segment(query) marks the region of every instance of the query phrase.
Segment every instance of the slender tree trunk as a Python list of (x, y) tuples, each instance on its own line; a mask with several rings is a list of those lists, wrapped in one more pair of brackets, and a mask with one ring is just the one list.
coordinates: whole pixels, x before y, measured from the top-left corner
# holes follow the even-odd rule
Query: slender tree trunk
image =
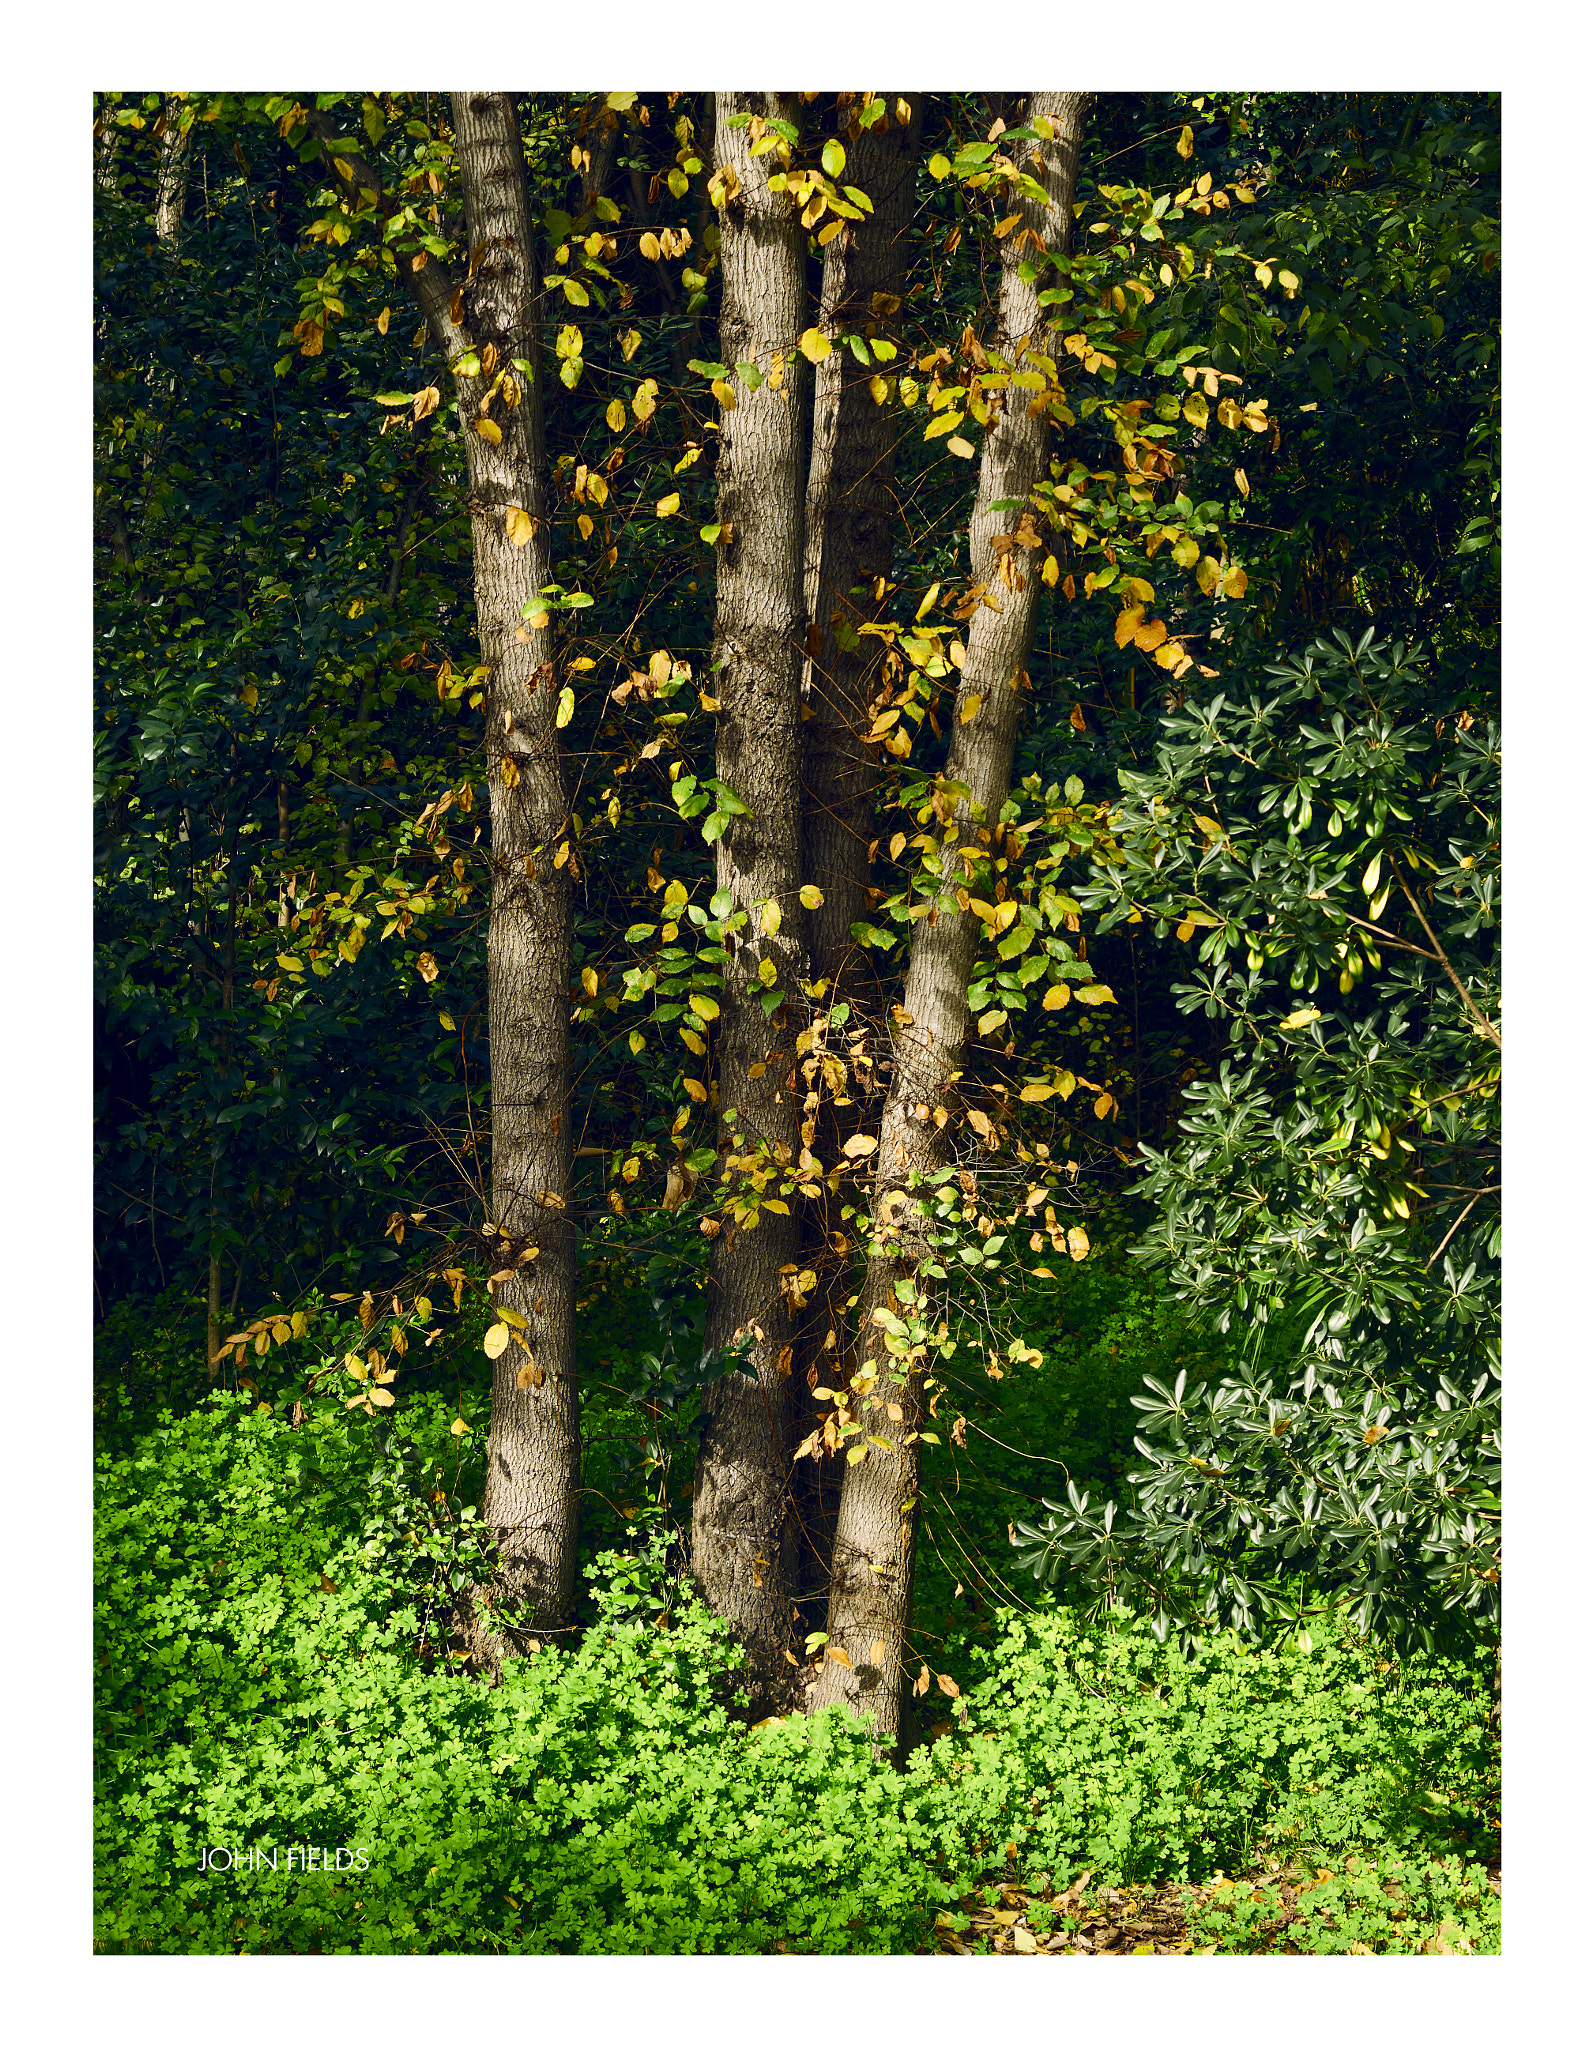
[[(721, 411), (718, 516), (732, 534), (719, 553), (713, 692), (719, 699), (715, 770), (746, 807), (717, 842), (717, 881), (746, 922), (732, 938), (716, 1049), (724, 1208), (711, 1255), (707, 1339), (714, 1349), (750, 1332), (756, 1382), (737, 1373), (718, 1382), (708, 1398), (709, 1423), (694, 1476), (692, 1568), (712, 1609), (728, 1618), (749, 1651), (749, 1682), (759, 1702), (775, 1696), (789, 1673), (796, 1557), (786, 1444), (794, 1329), (781, 1272), (795, 1273), (801, 1227), (780, 1192), (781, 1171), (801, 1149), (793, 1081), (807, 962), (801, 862), (799, 709), (800, 705), (804, 473), (809, 421), (807, 364), (794, 345), (804, 325), (805, 234), (790, 200), (767, 189), (768, 159), (751, 156), (749, 130), (726, 125), (738, 110), (795, 121), (798, 105), (774, 95), (726, 94), (717, 105), (715, 164), (740, 182), (722, 217), (722, 357), (727, 364), (755, 362), (764, 380), (754, 393), (738, 380), (735, 405)], [(783, 1206), (735, 1216), (733, 1204), (772, 1169), (763, 1191)]]
[[(218, 1356), (221, 1339), (221, 1277), (220, 1258), (214, 1241), (219, 1219), (215, 1198), (218, 1160), (213, 1158), (209, 1192), (209, 1220), (211, 1239), (208, 1262), (207, 1291), (207, 1376), (213, 1383), (219, 1371)], [(229, 897), (229, 929), (221, 985), (223, 1019), (230, 1018), (234, 1005), (237, 912), (235, 899)], [(229, 1070), (230, 1026), (224, 1022), (221, 1068), (224, 1077)]]
[[(508, 94), (455, 93), (455, 142), (471, 246), (484, 249), (466, 297), (481, 374), (455, 377), (469, 469), (474, 571), (482, 660), (489, 665), (487, 763), (491, 816), (493, 887), (488, 939), (494, 1210), (505, 1266), (537, 1249), (496, 1295), (525, 1320), (528, 1351), (512, 1342), (495, 1364), (484, 1515), (500, 1546), (499, 1600), (525, 1607), (533, 1627), (556, 1626), (568, 1617), (574, 1586), (580, 1438), (574, 1359), (575, 1233), (569, 1210), (571, 1162), (570, 1099), (571, 845), (568, 799), (555, 723), (558, 695), (552, 632), (532, 601), (552, 578), (550, 507), (540, 391), (539, 291), (519, 121)], [(496, 1653), (478, 1630), (477, 1657), (492, 1664)], [(511, 366), (516, 358), (536, 367), (533, 380)], [(500, 429), (498, 442), (479, 431), (488, 419)]]
[(95, 184), (103, 193), (114, 194), (117, 189), (117, 162), (121, 132), (111, 120), (108, 109), (101, 114), (95, 132), (94, 165)]
[[(483, 1516), (499, 1544), (500, 1572), (460, 1621), (476, 1669), (495, 1672), (506, 1647), (489, 1608), (515, 1607), (543, 1634), (567, 1621), (574, 1587), (580, 1442), (574, 1359), (575, 1235), (570, 1209), (570, 997), (573, 846), (563, 762), (555, 721), (559, 696), (553, 633), (533, 602), (552, 579), (551, 508), (542, 408), (537, 269), (519, 122), (509, 94), (457, 93), (451, 100), (470, 246), (483, 252), (465, 292), (465, 325), (452, 319), (453, 283), (439, 262), (400, 268), (451, 370), (467, 463), (479, 642), (488, 669), (486, 755), (494, 880), (487, 936), (495, 1256), (501, 1273), (495, 1297), (524, 1320), (526, 1347), (512, 1342), (495, 1364)], [(352, 187), (369, 189), (388, 211), (375, 171), (354, 151), (333, 159)], [(312, 111), (307, 123), (323, 144), (337, 135), (324, 115)]]
[[(812, 452), (807, 491), (805, 585), (808, 657), (804, 670), (803, 824), (804, 874), (824, 895), (809, 924), (813, 980), (828, 985), (825, 1001), (856, 1001), (848, 970), (866, 963), (850, 931), (866, 914), (876, 757), (864, 740), (885, 643), (857, 630), (886, 610), (878, 591), (891, 572), (897, 521), (892, 479), (901, 417), (874, 399), (870, 374), (845, 347), (836, 347), (816, 369)], [(897, 119), (898, 94), (885, 93), (891, 112), (880, 124), (847, 137), (847, 178), (867, 193), (874, 209), (825, 246), (819, 327), (829, 338), (849, 331), (894, 339), (904, 294), (923, 100), (911, 98), (906, 124)], [(834, 1247), (841, 1233), (840, 1200), (828, 1190), (804, 1208), (804, 1266), (820, 1276), (804, 1319), (792, 1435), (804, 1439), (819, 1421), (810, 1391), (844, 1348), (845, 1299), (853, 1267)], [(827, 1587), (839, 1477), (828, 1459), (803, 1459), (794, 1476), (803, 1536), (803, 1589), (822, 1599)], [(818, 1156), (832, 1160), (859, 1124), (858, 1112), (825, 1103), (816, 1116)]]
[[(986, 434), (970, 536), (970, 567), (975, 583), (985, 582), (1001, 609), (982, 606), (971, 620), (946, 774), (972, 792), (954, 815), (959, 830), (941, 868), (946, 887), (933, 914), (916, 924), (892, 1084), (883, 1119), (873, 1202), (873, 1246), (859, 1300), (851, 1400), (869, 1435), (889, 1442), (888, 1452), (866, 1445), (844, 1473), (833, 1557), (826, 1655), (809, 1703), (814, 1711), (837, 1701), (875, 1716), (882, 1746), (895, 1747), (900, 1733), (906, 1631), (910, 1618), (925, 1373), (939, 1346), (941, 1304), (921, 1270), (928, 1257), (932, 1214), (921, 1181), (946, 1163), (954, 1120), (938, 1128), (931, 1112), (960, 1076), (969, 1035), (967, 991), (979, 933), (976, 916), (959, 908), (950, 886), (963, 878), (957, 844), (993, 851), (990, 840), (1009, 790), (1018, 715), (1019, 679), (1031, 636), (1038, 592), (1035, 572), (1014, 565), (1002, 576), (1003, 554), (991, 545), (1015, 517), (990, 510), (1000, 500), (1025, 498), (1045, 473), (1050, 437), (1047, 417), (1029, 417), (1019, 394), (1011, 389)], [(1049, 203), (1019, 202), (1024, 225), (1054, 250), (1066, 248), (1084, 105), (1081, 94), (1033, 95), (1025, 117), (1046, 116), (1058, 132), (1056, 141), (1027, 145), (1025, 164), (1039, 156)], [(1009, 360), (1026, 339), (1045, 345), (1037, 280), (1021, 275), (1026, 249), (1016, 231), (1003, 239), (998, 351)]]
[(164, 242), (175, 242), (182, 227), (191, 128), (180, 125), (181, 101), (169, 97), (164, 108), (166, 125), (161, 140), (154, 215), (157, 238)]

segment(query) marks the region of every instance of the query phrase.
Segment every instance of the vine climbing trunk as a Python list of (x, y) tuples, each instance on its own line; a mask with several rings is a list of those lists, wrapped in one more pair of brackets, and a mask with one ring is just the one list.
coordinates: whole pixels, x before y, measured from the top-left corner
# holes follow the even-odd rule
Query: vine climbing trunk
[[(803, 689), (803, 874), (823, 895), (809, 922), (812, 979), (825, 987), (826, 1004), (867, 1002), (875, 991), (851, 986), (868, 957), (851, 935), (867, 908), (877, 753), (867, 736), (886, 643), (859, 630), (881, 617), (893, 561), (896, 524), (894, 460), (901, 419), (871, 389), (880, 372), (837, 345), (817, 364), (806, 513), (805, 607), (808, 621)], [(908, 236), (914, 209), (923, 99), (885, 93), (886, 117), (867, 130), (854, 117), (845, 138), (848, 178), (868, 195), (873, 210), (842, 229), (825, 247), (818, 329), (831, 342), (850, 333), (894, 347), (906, 286)], [(803, 1208), (803, 1269), (817, 1275), (799, 1343), (793, 1438), (806, 1438), (818, 1420), (813, 1395), (824, 1358), (840, 1349), (852, 1262), (844, 1251), (839, 1195), (826, 1190)], [(804, 1458), (793, 1475), (802, 1535), (802, 1587), (822, 1600), (828, 1583), (837, 1483), (829, 1461)], [(834, 1159), (858, 1125), (858, 1111), (826, 1100), (817, 1113), (816, 1150)]]
[(809, 366), (795, 344), (804, 326), (806, 237), (791, 199), (768, 188), (773, 157), (753, 155), (754, 119), (800, 120), (794, 96), (719, 94), (715, 112), (715, 190), (722, 198), (721, 356), (731, 382), (722, 384), (717, 518), (720, 523), (715, 635), (716, 775), (741, 806), (717, 842), (718, 906), (740, 927), (728, 933), (722, 1010), (716, 1031), (721, 1209), (710, 1257), (707, 1343), (715, 1351), (750, 1335), (755, 1380), (736, 1372), (715, 1382), (706, 1397), (708, 1423), (694, 1475), (691, 1567), (711, 1608), (728, 1619), (749, 1653), (747, 1676), (755, 1701), (777, 1698), (790, 1675), (796, 1551), (786, 1443), (795, 1326), (790, 1291), (801, 1240), (784, 1181), (801, 1145), (793, 1083), (807, 966), (802, 880), (799, 731), (803, 600), (804, 475), (809, 425)]
[[(844, 1470), (833, 1550), (826, 1651), (808, 1701), (812, 1712), (837, 1702), (874, 1715), (882, 1748), (899, 1741), (905, 1682), (905, 1639), (910, 1619), (926, 1373), (944, 1338), (940, 1297), (922, 1267), (932, 1262), (933, 1202), (925, 1181), (946, 1165), (957, 1120), (934, 1116), (961, 1078), (970, 1020), (967, 992), (979, 933), (978, 917), (959, 905), (952, 886), (965, 881), (964, 847), (976, 862), (996, 859), (1017, 733), (1019, 692), (1037, 605), (1038, 576), (1006, 538), (1017, 515), (994, 509), (1006, 501), (1024, 502), (1046, 473), (1051, 434), (1046, 410), (1028, 411), (1021, 390), (1009, 386), (987, 429), (970, 529), (969, 572), (990, 594), (970, 620), (945, 776), (969, 791), (949, 812), (937, 907), (916, 922), (872, 1194), (871, 1249), (857, 1303), (856, 1332), (841, 1390), (862, 1425)], [(1012, 365), (1022, 350), (1047, 347), (1031, 238), (1053, 254), (1067, 250), (1085, 97), (1041, 92), (1030, 97), (1023, 119), (1045, 125), (1023, 159), (1046, 193), (1046, 201), (1017, 199), (1020, 224), (1002, 238), (997, 354)]]

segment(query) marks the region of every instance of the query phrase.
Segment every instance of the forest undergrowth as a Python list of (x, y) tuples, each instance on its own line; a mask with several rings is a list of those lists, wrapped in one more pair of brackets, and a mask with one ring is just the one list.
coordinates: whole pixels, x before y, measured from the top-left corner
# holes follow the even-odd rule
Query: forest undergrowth
[[(1071, 1606), (1009, 1571), (1005, 1524), (1054, 1479), (1024, 1446), (1039, 1443), (1082, 1484), (1114, 1484), (1133, 1455), (1130, 1396), (1144, 1371), (1220, 1369), (1125, 1261), (1103, 1257), (1058, 1281), (1040, 1363), (981, 1386), (977, 1419), (931, 1475), (914, 1643), (927, 1675), (900, 1768), (878, 1760), (867, 1727), (839, 1711), (750, 1722), (736, 1685), (740, 1653), (680, 1575), (670, 1518), (683, 1504), (643, 1454), (659, 1437), (617, 1391), (589, 1398), (582, 1624), (568, 1642), (530, 1642), (493, 1689), (461, 1675), (448, 1647), (451, 1602), (475, 1575), (487, 1388), (463, 1329), (387, 1418), (266, 1385), (204, 1392), (183, 1313), (110, 1320), (100, 1342), (96, 1627), (97, 1949), (125, 1953), (1487, 1953), (1499, 1948), (1499, 1779), (1488, 1644), (1394, 1659), (1313, 1604), (1259, 1636), (1161, 1642), (1136, 1614)], [(612, 1307), (589, 1317), (597, 1382), (627, 1327)]]

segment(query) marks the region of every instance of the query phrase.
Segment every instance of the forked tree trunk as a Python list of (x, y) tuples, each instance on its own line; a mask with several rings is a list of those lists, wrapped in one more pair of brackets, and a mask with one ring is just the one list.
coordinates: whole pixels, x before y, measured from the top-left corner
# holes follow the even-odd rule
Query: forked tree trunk
[[(873, 991), (850, 986), (854, 966), (873, 979), (851, 927), (866, 915), (876, 750), (864, 744), (885, 643), (857, 629), (884, 614), (897, 525), (892, 479), (901, 415), (874, 398), (870, 372), (845, 345), (834, 348), (815, 370), (812, 455), (807, 489), (805, 585), (808, 653), (803, 680), (803, 873), (824, 895), (809, 921), (812, 977), (828, 986), (825, 1002), (868, 1003)], [(899, 334), (922, 121), (922, 95), (904, 101), (893, 92), (882, 94), (889, 112), (876, 126), (847, 138), (847, 179), (868, 194), (874, 210), (846, 226), (825, 248), (819, 327), (829, 338), (851, 333), (889, 340)], [(804, 1207), (803, 1266), (819, 1275), (799, 1343), (792, 1439), (806, 1439), (818, 1420), (811, 1391), (845, 1346), (844, 1302), (852, 1275), (851, 1260), (839, 1252), (841, 1199), (827, 1190)], [(838, 1476), (829, 1460), (803, 1459), (793, 1475), (802, 1532), (803, 1591), (822, 1600), (827, 1590)], [(826, 1100), (816, 1116), (815, 1153), (832, 1161), (859, 1123), (860, 1105), (838, 1109)]]
[[(453, 284), (437, 261), (399, 268), (451, 370), (467, 463), (479, 645), (488, 670), (486, 756), (491, 832), (492, 893), (488, 932), (488, 989), (492, 1100), (493, 1217), (499, 1270), (511, 1269), (495, 1296), (523, 1320), (526, 1343), (512, 1342), (495, 1363), (483, 1517), (499, 1545), (500, 1571), (460, 1621), (477, 1670), (495, 1671), (508, 1644), (491, 1615), (495, 1606), (521, 1609), (529, 1627), (546, 1632), (568, 1621), (575, 1576), (580, 1438), (574, 1359), (575, 1234), (570, 1213), (570, 1017), (572, 841), (564, 770), (556, 723), (559, 692), (552, 630), (533, 602), (552, 580), (550, 502), (540, 385), (538, 278), (519, 121), (509, 94), (456, 93), (451, 104), (469, 240), (479, 259), (465, 291), (464, 324), (453, 320)], [(353, 189), (370, 189), (381, 211), (392, 209), (373, 170), (356, 150), (327, 157)], [(337, 137), (325, 115), (311, 111), (307, 124), (323, 145)]]
[(723, 212), (721, 358), (728, 365), (755, 363), (763, 380), (755, 391), (734, 376), (736, 405), (721, 408), (718, 519), (731, 530), (719, 549), (713, 692), (718, 698), (716, 772), (746, 807), (717, 842), (717, 881), (746, 922), (732, 939), (717, 1036), (722, 1222), (711, 1251), (707, 1338), (714, 1349), (750, 1332), (756, 1382), (738, 1373), (718, 1381), (707, 1398), (709, 1424), (695, 1470), (691, 1567), (711, 1608), (729, 1619), (749, 1653), (748, 1680), (758, 1702), (774, 1697), (790, 1673), (796, 1557), (788, 1471), (787, 1428), (795, 1323), (782, 1293), (782, 1267), (795, 1272), (801, 1225), (774, 1181), (766, 1192), (782, 1205), (737, 1222), (728, 1204), (752, 1184), (740, 1161), (792, 1162), (800, 1147), (793, 1077), (807, 966), (801, 859), (799, 714), (801, 673), (804, 474), (809, 423), (807, 362), (794, 346), (804, 326), (805, 233), (790, 199), (768, 189), (769, 156), (752, 157), (750, 129), (727, 125), (738, 111), (795, 121), (797, 102), (763, 94), (725, 94), (716, 109), (716, 166), (740, 181)]
[[(967, 992), (979, 931), (976, 915), (959, 909), (950, 885), (963, 877), (956, 844), (985, 845), (1009, 791), (1018, 716), (1019, 679), (1030, 641), (1038, 592), (1036, 569), (1017, 567), (1004, 583), (993, 542), (1017, 516), (990, 510), (999, 500), (1024, 499), (1045, 475), (1050, 438), (1047, 416), (1030, 417), (1016, 388), (986, 433), (970, 537), (970, 568), (974, 583), (986, 583), (1001, 609), (981, 606), (970, 623), (946, 774), (972, 792), (956, 813), (957, 838), (944, 857), (939, 908), (915, 926), (892, 1084), (882, 1123), (873, 1200), (873, 1245), (858, 1303), (851, 1395), (869, 1435), (889, 1442), (889, 1450), (868, 1447), (844, 1472), (833, 1556), (826, 1654), (809, 1702), (814, 1712), (835, 1701), (874, 1715), (882, 1748), (898, 1742), (903, 1698), (905, 1635), (910, 1619), (926, 1355), (933, 1354), (941, 1304), (921, 1269), (928, 1255), (930, 1212), (920, 1184), (946, 1163), (954, 1120), (938, 1128), (932, 1113), (963, 1068), (969, 1025)], [(1024, 145), (1025, 167), (1039, 156), (1049, 204), (1019, 201), (1024, 224), (1052, 250), (1066, 249), (1084, 106), (1081, 94), (1040, 93), (1029, 100), (1026, 118), (1047, 117), (1057, 140)], [(1025, 338), (1046, 346), (1036, 278), (1024, 278), (1025, 240), (1016, 230), (1003, 239), (998, 352), (1009, 361)], [(878, 1316), (909, 1324), (906, 1336), (892, 1336)], [(917, 1296), (904, 1304), (902, 1282)]]

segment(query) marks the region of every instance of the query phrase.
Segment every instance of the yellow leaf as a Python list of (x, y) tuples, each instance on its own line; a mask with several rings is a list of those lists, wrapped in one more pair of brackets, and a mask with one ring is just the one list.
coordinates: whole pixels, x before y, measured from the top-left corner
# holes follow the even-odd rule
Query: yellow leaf
[(1049, 1011), (1055, 1011), (1065, 1007), (1071, 998), (1071, 991), (1067, 983), (1059, 982), (1048, 988), (1042, 1002), (1042, 1009)]
[(1209, 556), (1201, 556), (1196, 569), (1196, 581), (1202, 593), (1209, 597), (1215, 594), (1221, 577), (1221, 568), (1217, 561)]
[(1247, 498), (1250, 494), (1250, 487), (1246, 473), (1242, 467), (1236, 467), (1234, 471), (1234, 479), (1242, 495)]
[(694, 1078), (688, 1077), (683, 1080), (683, 1086), (686, 1093), (691, 1100), (700, 1104), (707, 1101), (707, 1091), (703, 1084)]
[(510, 1341), (509, 1327), (504, 1322), (493, 1322), (486, 1331), (483, 1341), (483, 1349), (488, 1357), (495, 1360), (507, 1349)]
[(713, 998), (699, 993), (692, 993), (688, 998), (688, 1006), (702, 1021), (712, 1021), (720, 1015), (719, 1005)]
[(1144, 610), (1143, 605), (1135, 605), (1126, 609), (1119, 614), (1114, 627), (1114, 640), (1119, 649), (1124, 648), (1134, 636), (1143, 618)]
[(1233, 598), (1244, 597), (1248, 584), (1247, 572), (1238, 565), (1230, 564), (1224, 579), (1224, 595)]
[(1016, 901), (1010, 899), (995, 905), (992, 922), (994, 934), (999, 935), (1005, 933), (1017, 917), (1019, 907)]
[(248, 708), (253, 709), (258, 705), (258, 689), (255, 684), (249, 683), (239, 692), (242, 700)]
[(1002, 1028), (1006, 1022), (1006, 1014), (1003, 1009), (997, 1008), (986, 1012), (979, 1020), (978, 1032), (981, 1037), (988, 1035)]
[(859, 1159), (867, 1157), (877, 1149), (877, 1138), (864, 1133), (857, 1133), (848, 1139), (842, 1148), (845, 1155), (850, 1158)]
[(430, 952), (422, 952), (416, 961), (417, 970), (428, 985), (437, 979), (439, 969), (434, 957)]
[(648, 260), (656, 262), (662, 258), (663, 251), (656, 235), (649, 230), (641, 235), (638, 245), (640, 251)]
[(963, 459), (970, 459), (975, 453), (973, 446), (963, 436), (954, 436), (947, 440), (947, 450)]
[(775, 898), (769, 898), (763, 903), (761, 911), (761, 930), (766, 934), (772, 936), (778, 933), (781, 927), (782, 918), (779, 903)]
[(681, 500), (679, 492), (673, 492), (657, 501), (656, 508), (657, 515), (661, 518), (670, 517), (679, 511)]
[(869, 389), (872, 397), (877, 406), (884, 403), (889, 394), (890, 388), (889, 381), (882, 375), (877, 373), (870, 378)]
[(1152, 652), (1168, 639), (1166, 622), (1158, 618), (1149, 621), (1140, 627), (1133, 636), (1135, 646), (1142, 651)]
[(976, 717), (982, 706), (983, 698), (977, 693), (970, 693), (964, 700), (959, 713), (960, 722), (967, 724)]
[(1075, 1226), (1067, 1231), (1066, 1240), (1070, 1257), (1075, 1261), (1080, 1261), (1085, 1258), (1090, 1248), (1089, 1240), (1083, 1227)]
[(588, 997), (596, 997), (598, 986), (598, 980), (595, 970), (588, 966), (581, 969), (581, 980), (583, 989)]
[(798, 347), (810, 363), (817, 365), (826, 359), (832, 351), (833, 343), (816, 327), (809, 327), (798, 339)]
[(851, 1669), (851, 1661), (848, 1654), (844, 1649), (830, 1644), (826, 1650), (826, 1655), (846, 1668)]
[(923, 438), (927, 440), (952, 433), (963, 421), (965, 415), (953, 407), (949, 407), (935, 416), (926, 429)]
[(1056, 556), (1048, 554), (1042, 567), (1042, 581), (1049, 587), (1053, 587), (1057, 584), (1060, 573), (1059, 565)]
[(907, 843), (905, 833), (899, 831), (892, 836), (889, 845), (889, 854), (893, 860), (899, 858)]
[(1194, 142), (1192, 128), (1186, 125), (1181, 130), (1175, 146), (1178, 155), (1182, 158), (1187, 159), (1193, 154)]
[(990, 1139), (993, 1135), (993, 1127), (987, 1115), (978, 1109), (971, 1109), (967, 1118), (969, 1124), (981, 1138)]
[(1113, 1096), (1107, 1091), (1102, 1090), (1096, 1097), (1094, 1108), (1094, 1113), (1097, 1119), (1104, 1120), (1111, 1116), (1116, 1106)]
[(642, 336), (639, 330), (633, 328), (625, 333), (620, 339), (621, 352), (624, 360), (628, 362), (633, 358), (642, 341)]
[(462, 1417), (456, 1417), (450, 1428), (450, 1434), (457, 1437), (470, 1433), (469, 1426)]
[(1281, 1023), (1279, 1028), (1287, 1032), (1303, 1028), (1319, 1019), (1322, 1013), (1316, 1007), (1308, 1007), (1293, 1011)]
[(390, 307), (384, 306), (375, 323), (378, 333), (384, 337), (388, 331), (391, 314)]
[(536, 524), (520, 506), (510, 506), (506, 512), (506, 533), (512, 545), (522, 547), (532, 539)]
[(624, 430), (626, 416), (623, 402), (617, 398), (610, 401), (605, 410), (605, 419), (610, 431), (617, 434)]
[(1037, 1103), (1045, 1101), (1058, 1092), (1054, 1087), (1044, 1084), (1027, 1084), (1020, 1092), (1020, 1101), (1028, 1103)]
[(502, 442), (502, 432), (495, 422), (487, 418), (479, 418), (474, 423), (477, 433), (484, 439), (495, 446)]
[(1100, 983), (1089, 983), (1080, 987), (1076, 992), (1079, 1001), (1087, 1006), (1096, 1006), (1107, 1003), (1115, 1003), (1115, 996), (1109, 987)]
[(302, 973), (303, 965), (300, 957), (292, 954), (278, 954), (276, 963), (286, 972), (293, 974)]
[(562, 728), (568, 725), (573, 718), (575, 707), (575, 699), (573, 689), (567, 685), (560, 692), (555, 719), (556, 726)]
[(822, 906), (824, 899), (823, 893), (816, 885), (806, 884), (799, 890), (799, 900), (804, 908), (811, 910)]
[(1198, 542), (1185, 533), (1175, 541), (1172, 548), (1172, 556), (1178, 566), (1185, 569), (1192, 567), (1200, 558), (1200, 550)]
[(450, 1014), (444, 1011), (439, 1013), (439, 1023), (444, 1030), (453, 1031), (457, 1028), (454, 1020)]

